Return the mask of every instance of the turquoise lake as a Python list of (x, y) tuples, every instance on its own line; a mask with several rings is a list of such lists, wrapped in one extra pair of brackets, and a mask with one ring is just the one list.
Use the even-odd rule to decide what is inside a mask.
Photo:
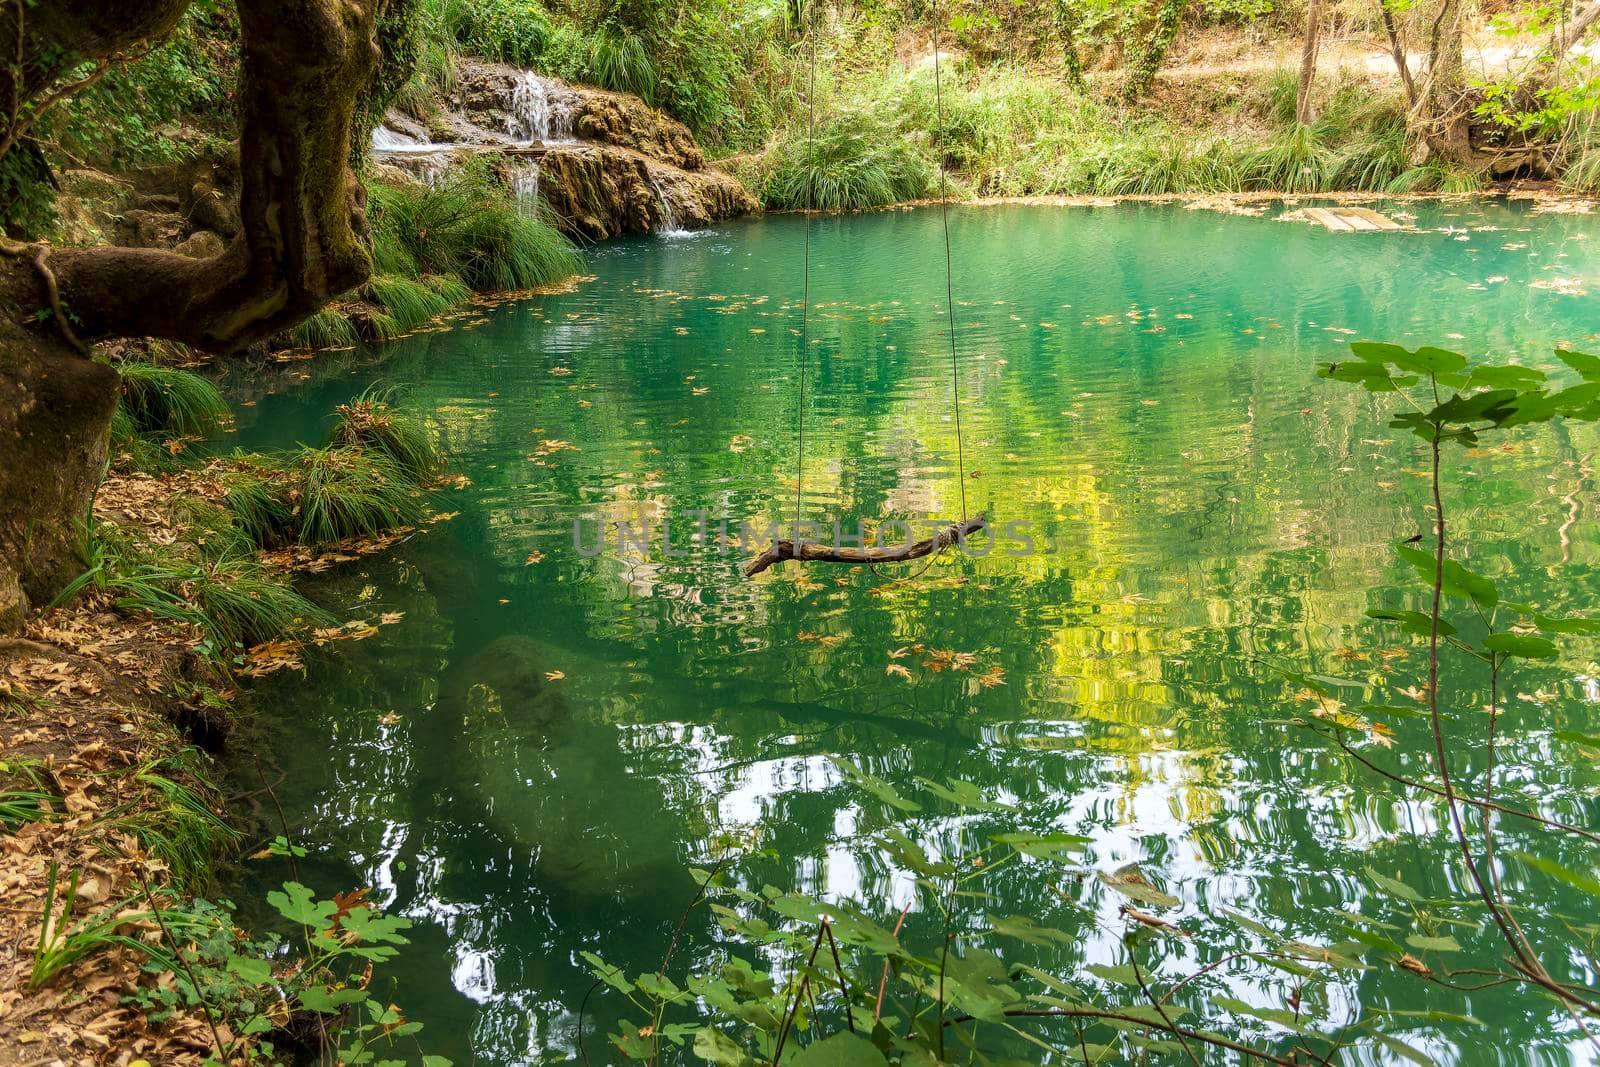
[[(1078, 863), (1018, 863), (994, 874), (975, 913), (1023, 914), (1071, 933), (1070, 944), (1012, 944), (1016, 958), (1062, 974), (1119, 959), (1125, 899), (1094, 876), (1130, 866), (1178, 903), (1160, 913), (1194, 934), (1165, 946), (1152, 966), (1167, 982), (1238, 948), (1224, 908), (1310, 943), (1349, 942), (1351, 930), (1455, 939), (1459, 953), (1419, 953), (1434, 970), (1492, 964), (1505, 949), (1483, 914), (1450, 903), (1470, 896), (1436, 799), (1377, 777), (1302, 724), (1316, 705), (1274, 666), (1351, 679), (1349, 703), (1404, 704), (1424, 676), (1421, 645), (1363, 612), (1418, 599), (1390, 545), (1427, 528), (1425, 456), (1416, 440), (1385, 426), (1394, 401), (1315, 376), (1359, 338), (1442, 346), (1562, 373), (1555, 347), (1600, 351), (1600, 215), (1538, 214), (1530, 204), (1426, 201), (1377, 205), (1409, 230), (1338, 235), (1303, 223), (1160, 204), (1107, 207), (973, 206), (950, 211), (958, 366), (949, 361), (940, 212), (926, 209), (815, 219), (805, 398), (799, 396), (803, 218), (773, 215), (682, 238), (622, 241), (586, 249), (586, 279), (548, 293), (497, 303), (389, 346), (234, 372), (239, 446), (262, 449), (322, 440), (334, 406), (380, 383), (432, 425), (457, 481), (437, 494), (442, 520), (396, 548), (306, 577), (303, 590), (343, 618), (388, 618), (376, 634), (257, 681), (246, 696), (280, 756), (280, 798), (320, 891), (370, 885), (383, 906), (416, 921), (394, 996), (425, 1023), (425, 1045), (466, 1065), (558, 1064), (586, 1054), (615, 1063), (604, 1038), (627, 1004), (592, 987), (582, 950), (637, 972), (655, 969), (695, 889), (688, 870), (725, 864), (736, 881), (848, 898), (890, 924), (912, 898), (912, 876), (866, 840), (896, 814), (846, 781), (831, 758), (844, 758), (927, 802), (916, 779), (965, 780), (1019, 807), (1008, 825), (1091, 837)], [(1455, 456), (1445, 486), (1460, 556), (1551, 613), (1600, 613), (1594, 427), (1553, 425)], [(1393, 1011), (1431, 1010), (1479, 1020), (1393, 1016), (1393, 1032), (1443, 1065), (1591, 1063), (1564, 1012), (1530, 994), (1425, 986), (1374, 948), (1367, 967), (1307, 991), (1306, 1018), (1330, 1027)], [(1559, 657), (1505, 675), (1498, 794), (1545, 815), (1600, 829), (1600, 645), (1577, 638)], [(802, 519), (848, 526), (959, 517), (964, 507), (1029, 535), (1032, 549), (869, 570), (789, 564), (747, 581), (744, 552), (694, 535), (794, 519), (797, 475)], [(1501, 875), (1536, 942), (1598, 925), (1591, 898), (1529, 866), (1506, 860)], [(1447, 658), (1463, 781), (1477, 780), (1487, 673)], [(1358, 751), (1406, 776), (1429, 774), (1426, 722), (1396, 717), (1392, 747), (1364, 737)], [(1594, 873), (1597, 850), (1503, 820), (1503, 845)], [(900, 821), (936, 851), (985, 821), (931, 801)], [(1220, 970), (1213, 990), (1271, 1010), (1281, 975), (1249, 962)], [(689, 913), (678, 961), (712, 961), (731, 947), (703, 907)], [(1409, 884), (1432, 904), (1414, 909), (1378, 892), (1368, 869)], [(1572, 952), (1550, 963), (1575, 981), (1600, 982), (1595, 953)], [(1340, 1062), (1404, 1062), (1369, 1041)], [(908, 937), (936, 935), (938, 917), (911, 913)], [(1239, 1016), (1238, 1034), (1273, 1034), (1263, 1019)], [(251, 880), (275, 884), (284, 872), (254, 864)], [(618, 546), (622, 527), (653, 538)]]

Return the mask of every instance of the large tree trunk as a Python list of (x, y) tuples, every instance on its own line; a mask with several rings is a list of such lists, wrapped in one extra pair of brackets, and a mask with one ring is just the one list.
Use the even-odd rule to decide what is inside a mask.
[(1322, 0), (1308, 0), (1296, 106), (1296, 120), (1299, 125), (1308, 125), (1312, 119), (1311, 96), (1317, 65), (1322, 17)]
[[(361, 189), (349, 167), (353, 113), (378, 59), (374, 22), (389, 0), (238, 0), (243, 42), (240, 87), (241, 231), (227, 250), (205, 261), (154, 249), (107, 247), (55, 251), (46, 258), (72, 331), (85, 342), (124, 336), (164, 337), (225, 354), (291, 326), (366, 278), (371, 268)], [(0, 264), (0, 309), (8, 320), (0, 342), (0, 549), (0, 616), (18, 613), (16, 589), (35, 604), (52, 596), (74, 573), (73, 548), (104, 462), (105, 441), (117, 391), (114, 372), (72, 353), (53, 315), (38, 313), (57, 304), (31, 255), (10, 254)], [(56, 0), (33, 9), (26, 31), (22, 116), (49, 92), (50, 80), (35, 83), (34, 72), (62, 52), (91, 61), (133, 48), (170, 29), (188, 1)]]
[(1470, 138), (1470, 110), (1465, 101), (1464, 61), (1463, 56), (1464, 18), (1461, 0), (1440, 0), (1440, 6), (1434, 17), (1430, 37), (1427, 86), (1423, 98), (1423, 135), (1432, 155), (1458, 165), (1467, 166), (1473, 162), (1473, 151)]

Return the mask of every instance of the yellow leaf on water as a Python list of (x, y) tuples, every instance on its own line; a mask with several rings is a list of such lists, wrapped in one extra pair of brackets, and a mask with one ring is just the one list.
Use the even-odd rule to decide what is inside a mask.
[(912, 673), (906, 666), (896, 663), (887, 664), (886, 670), (886, 674), (891, 675), (897, 675), (909, 681), (912, 677)]
[(558, 681), (565, 678), (564, 672), (559, 670), (554, 670), (545, 672), (545, 677), (547, 681)]

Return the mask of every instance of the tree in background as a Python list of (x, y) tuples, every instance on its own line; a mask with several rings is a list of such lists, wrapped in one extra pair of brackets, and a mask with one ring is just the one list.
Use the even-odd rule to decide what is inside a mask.
[(1322, 0), (1308, 0), (1305, 18), (1304, 39), (1298, 85), (1296, 107), (1296, 122), (1302, 126), (1309, 125), (1312, 119), (1311, 92), (1315, 78), (1319, 48), (1323, 7)]
[(1189, 0), (1160, 0), (1153, 25), (1142, 49), (1127, 72), (1122, 97), (1124, 105), (1136, 103), (1149, 89), (1179, 30)]

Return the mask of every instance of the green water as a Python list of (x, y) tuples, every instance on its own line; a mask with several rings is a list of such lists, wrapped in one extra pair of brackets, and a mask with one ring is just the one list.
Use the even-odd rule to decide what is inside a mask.
[[(842, 783), (827, 756), (847, 756), (913, 794), (915, 776), (967, 779), (1022, 805), (1021, 826), (1090, 835), (1085, 869), (1133, 863), (1183, 902), (1169, 914), (1199, 935), (1165, 947), (1151, 966), (1175, 978), (1234, 944), (1204, 917), (1228, 906), (1309, 941), (1347, 941), (1337, 908), (1393, 922), (1397, 938), (1423, 929), (1361, 873), (1370, 866), (1437, 898), (1468, 895), (1437, 805), (1378, 780), (1287, 719), (1310, 708), (1263, 660), (1376, 683), (1363, 697), (1389, 703), (1421, 676), (1418, 649), (1361, 615), (1406, 595), (1387, 544), (1422, 528), (1423, 457), (1385, 425), (1387, 402), (1313, 376), (1356, 337), (1441, 344), (1551, 367), (1554, 344), (1600, 350), (1600, 217), (1544, 216), (1496, 205), (1411, 205), (1420, 232), (1337, 235), (1299, 224), (1167, 207), (962, 209), (952, 212), (963, 456), (957, 454), (937, 212), (895, 212), (815, 222), (801, 511), (806, 520), (954, 517), (966, 509), (1028, 524), (1037, 550), (1028, 556), (944, 557), (913, 582), (833, 567), (741, 578), (742, 554), (684, 542), (701, 509), (715, 521), (794, 516), (801, 220), (776, 216), (685, 239), (622, 242), (589, 250), (592, 279), (571, 291), (505, 304), (448, 332), (240, 379), (240, 442), (254, 448), (321, 439), (331, 407), (379, 381), (430, 417), (463, 484), (440, 498), (458, 516), (386, 555), (311, 578), (307, 591), (348, 617), (404, 612), (378, 636), (255, 686), (287, 776), (277, 792), (312, 857), (304, 875), (326, 890), (370, 883), (383, 904), (418, 921), (396, 997), (427, 1024), (428, 1044), (466, 1064), (555, 1063), (575, 1054), (587, 948), (632, 972), (654, 970), (693, 887), (684, 871), (743, 848), (737, 879), (854, 898), (889, 919), (912, 898), (910, 878), (862, 843), (888, 811)], [(1593, 431), (1555, 427), (1461, 459), (1446, 484), (1456, 532), (1510, 596), (1576, 612), (1600, 610)], [(1373, 968), (1307, 994), (1311, 1012), (1337, 1024), (1383, 1008), (1470, 1012), (1491, 1028), (1414, 1019), (1394, 1027), (1445, 1064), (1568, 1063), (1585, 1059), (1561, 1011), (1529, 994), (1430, 990), (1372, 954)], [(1562, 659), (1508, 676), (1500, 789), (1515, 802), (1592, 827), (1600, 823), (1600, 752), (1555, 733), (1600, 731), (1594, 646), (1573, 645)], [(1122, 900), (1090, 878), (1059, 880), (1032, 863), (995, 873), (988, 911), (1029, 914), (1074, 932), (1073, 948), (1009, 947), (1058, 974), (1118, 958)], [(1592, 900), (1512, 862), (1503, 876), (1536, 943), (1572, 945), (1561, 923), (1592, 922)], [(601, 525), (674, 518), (672, 554), (590, 550)], [(1463, 952), (1434, 966), (1491, 964), (1505, 949), (1474, 912), (1450, 911)], [(1509, 823), (1504, 844), (1594, 871), (1595, 852)], [(1394, 750), (1366, 749), (1384, 765), (1425, 774), (1423, 726), (1398, 719)], [(1271, 972), (1236, 966), (1218, 988), (1263, 1007), (1282, 1007)], [(690, 917), (677, 964), (709, 959), (724, 947), (703, 908)], [(1463, 731), (1480, 737), (1485, 678), (1457, 664)], [(587, 1005), (589, 1055), (598, 1064), (619, 1003), (598, 993)], [(926, 839), (951, 847), (958, 819), (935, 802), (911, 820)], [(1547, 958), (1558, 975), (1595, 982), (1593, 957), (1556, 949)], [(1392, 1062), (1368, 1046), (1346, 1062)]]

